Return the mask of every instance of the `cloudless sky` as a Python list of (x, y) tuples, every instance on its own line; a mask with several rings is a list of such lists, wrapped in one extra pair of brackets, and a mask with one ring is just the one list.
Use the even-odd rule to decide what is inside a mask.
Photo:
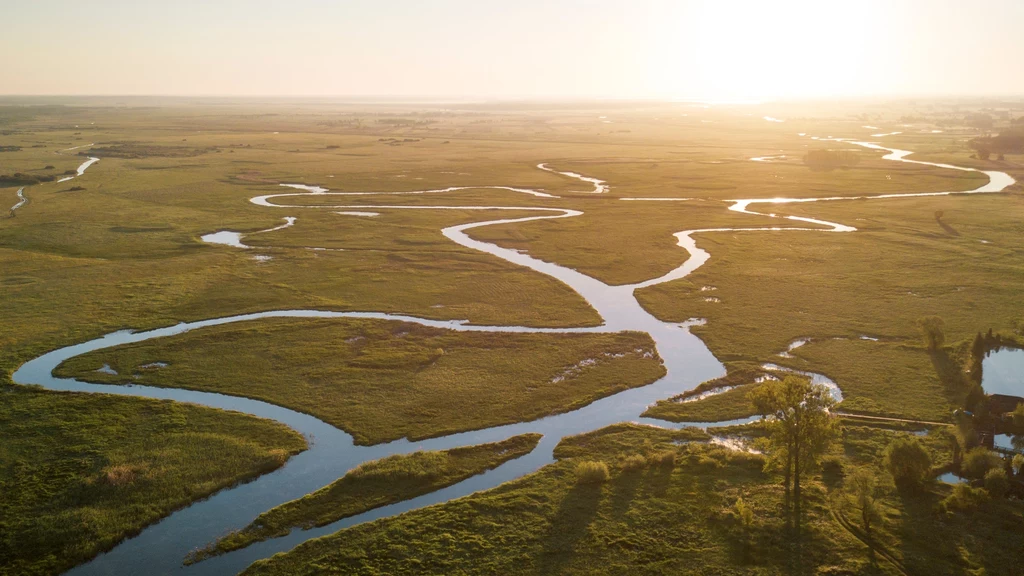
[(327, 95), (341, 96), (550, 97), (762, 99), (876, 95), (1024, 94), (1024, 0), (502, 0), (0, 0), (0, 94)]

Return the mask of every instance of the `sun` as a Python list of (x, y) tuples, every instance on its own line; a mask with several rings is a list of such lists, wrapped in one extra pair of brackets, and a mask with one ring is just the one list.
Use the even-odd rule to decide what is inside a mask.
[(692, 50), (696, 57), (694, 72), (676, 84), (688, 94), (719, 100), (743, 101), (838, 96), (863, 93), (865, 79), (871, 72), (870, 63), (880, 56), (880, 46), (872, 40), (888, 32), (883, 4), (872, 2), (845, 3), (821, 1), (727, 1), (701, 2), (686, 14), (693, 20), (687, 28), (694, 36), (682, 41), (681, 49)]

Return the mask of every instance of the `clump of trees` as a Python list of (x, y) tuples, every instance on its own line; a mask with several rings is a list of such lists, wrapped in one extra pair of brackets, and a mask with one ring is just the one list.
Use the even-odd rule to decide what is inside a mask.
[(31, 175), (18, 172), (13, 174), (6, 174), (0, 175), (0, 186), (27, 186), (55, 180), (55, 176), (43, 175)]
[(79, 156), (88, 156), (133, 159), (156, 157), (181, 158), (198, 156), (210, 152), (220, 151), (213, 147), (197, 148), (182, 146), (170, 146), (147, 144), (132, 142), (123, 142), (121, 143), (113, 143), (109, 145), (91, 148), (88, 152), (79, 152)]
[(1015, 125), (1005, 130), (1001, 131), (998, 135), (976, 138), (970, 141), (970, 146), (976, 151), (979, 158), (984, 159), (988, 159), (994, 153), (1001, 156), (1007, 153), (1024, 153), (1024, 125)]
[(0, 152), (13, 152), (22, 150), (23, 149), (19, 146), (13, 145), (10, 145), (6, 146), (0, 146)]
[(769, 455), (768, 466), (782, 469), (788, 505), (792, 493), (793, 513), (799, 531), (801, 495), (801, 478), (817, 465), (821, 456), (827, 451), (840, 433), (838, 421), (831, 412), (836, 402), (828, 388), (823, 385), (811, 383), (805, 376), (788, 375), (781, 380), (766, 382), (748, 394), (748, 398), (762, 417), (768, 432), (767, 447)]
[(803, 160), (805, 164), (814, 170), (831, 170), (839, 168), (849, 168), (858, 164), (860, 160), (860, 156), (856, 151), (848, 150), (835, 150), (820, 149), (808, 151), (804, 156)]
[(993, 127), (994, 121), (991, 115), (981, 112), (966, 115), (964, 120), (965, 124), (973, 128), (980, 130), (988, 130)]

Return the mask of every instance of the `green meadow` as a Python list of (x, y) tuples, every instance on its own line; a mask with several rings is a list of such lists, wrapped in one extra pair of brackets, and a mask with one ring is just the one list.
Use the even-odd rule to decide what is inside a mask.
[[(665, 373), (649, 335), (630, 332), (606, 334), (530, 334), (458, 332), (396, 321), (275, 319), (201, 329), (178, 336), (89, 353), (69, 360), (59, 367), (56, 374), (100, 383), (139, 384), (201, 390), (255, 398), (311, 414), (352, 434), (358, 444), (375, 444), (405, 437), (413, 440), (534, 419), (550, 414), (568, 411), (615, 392), (653, 382)], [(106, 364), (119, 374), (113, 375), (96, 371)]]
[[(494, 489), (410, 513), (357, 526), (303, 544), (288, 553), (255, 563), (244, 574), (255, 575), (339, 573), (369, 575), (406, 573), (429, 574), (669, 574), (951, 574), (984, 573), (1004, 574), (1021, 559), (1021, 535), (1016, 529), (1023, 511), (1020, 502), (990, 502), (967, 515), (938, 512), (935, 504), (951, 492), (950, 486), (932, 482), (922, 493), (909, 495), (884, 487), (880, 501), (883, 518), (868, 538), (857, 526), (857, 511), (844, 499), (840, 481), (845, 470), (876, 466), (880, 451), (892, 440), (908, 432), (847, 424), (844, 442), (834, 449), (829, 466), (808, 480), (802, 529), (796, 537), (782, 519), (783, 494), (776, 475), (764, 472), (765, 457), (706, 444), (703, 432), (686, 430), (676, 432), (621, 424), (562, 441), (556, 451), (558, 461), (529, 476)], [(611, 472), (608, 481), (581, 484), (577, 471), (580, 462), (603, 462)], [(949, 455), (941, 438), (924, 437), (925, 444), (938, 461)], [(751, 524), (744, 528), (734, 510), (740, 498), (754, 511)]]
[[(984, 134), (962, 123), (964, 115), (989, 103), (891, 102), (700, 107), (689, 103), (467, 103), (454, 109), (426, 104), (107, 99), (95, 97), (57, 106), (0, 102), (0, 433), (0, 508), (0, 574), (59, 574), (183, 506), (280, 466), (306, 445), (298, 434), (268, 421), (196, 406), (101, 395), (46, 392), (10, 382), (19, 365), (48, 351), (123, 329), (139, 330), (266, 310), (304, 309), (384, 312), (476, 324), (556, 328), (597, 327), (602, 320), (583, 298), (557, 280), (449, 241), (441, 228), (494, 219), (538, 216), (537, 207), (579, 210), (578, 217), (474, 227), (469, 236), (577, 270), (613, 286), (659, 278), (689, 258), (672, 234), (691, 229), (800, 226), (819, 230), (702, 232), (692, 236), (711, 259), (688, 277), (636, 291), (640, 305), (662, 321), (708, 320), (692, 329), (729, 371), (698, 389), (736, 386), (705, 399), (664, 398), (645, 415), (677, 422), (729, 420), (756, 413), (749, 397), (764, 362), (826, 375), (844, 392), (841, 413), (952, 424), (972, 393), (963, 353), (977, 332), (1018, 330), (1023, 319), (1024, 155), (980, 160), (969, 141)], [(252, 566), (249, 574), (534, 573), (629, 574), (1005, 574), (1020, 561), (1020, 501), (982, 497), (932, 481), (912, 497), (895, 489), (882, 463), (885, 446), (921, 424), (866, 427), (850, 417), (841, 442), (807, 481), (803, 535), (787, 531), (781, 512), (783, 488), (763, 456), (706, 444), (706, 433), (620, 425), (561, 441), (553, 464), (494, 490), (343, 531)], [(225, 325), (71, 358), (58, 374), (113, 385), (143, 384), (247, 396), (308, 413), (349, 432), (361, 444), (432, 437), (559, 414), (658, 379), (665, 373), (651, 339), (644, 333), (529, 334), (456, 332), (396, 321), (277, 319)], [(512, 449), (492, 445), (448, 450), (444, 470), (387, 486), (349, 474), (324, 490), (268, 512), (258, 535), (243, 530), (230, 538), (264, 538), (455, 483), (530, 449), (537, 440), (520, 438)], [(915, 152), (912, 158), (1006, 172), (1020, 181), (1002, 193), (865, 200), (852, 197), (899, 193), (971, 190), (987, 182), (983, 174), (883, 160), (883, 152), (811, 137), (864, 139)], [(861, 532), (841, 484), (856, 468), (869, 468), (882, 485), (874, 537)], [(754, 211), (831, 221), (858, 228), (856, 233), (835, 233), (801, 222), (729, 211), (730, 199), (834, 197), (842, 201), (750, 205)], [(468, 187), (438, 194), (298, 196), (276, 200), (296, 207), (256, 206), (253, 196), (298, 192), (280, 183), (316, 184), (337, 192), (403, 192)], [(930, 477), (956, 466), (946, 426), (929, 425)], [(930, 315), (943, 318), (945, 345), (928, 349), (918, 321)], [(536, 168), (539, 163), (607, 181), (607, 194), (590, 194), (591, 184)], [(833, 150), (848, 163), (835, 169), (805, 164), (803, 157), (817, 150)], [(202, 235), (224, 230), (244, 233), (245, 249), (202, 242)], [(412, 210), (380, 206), (501, 206), (515, 210)], [(609, 469), (606, 482), (578, 482), (577, 466), (600, 470)], [(743, 527), (734, 508), (739, 497), (753, 510), (753, 523)], [(434, 466), (440, 456), (419, 454), (398, 467)], [(91, 155), (101, 158), (82, 175), (60, 183)], [(485, 186), (537, 189), (559, 198), (544, 198)], [(761, 443), (757, 425), (727, 431)], [(11, 213), (22, 185), (27, 202)], [(780, 356), (796, 339), (809, 342)]]
[(175, 510), (226, 487), (249, 480), (280, 467), (292, 455), (306, 449), (305, 439), (285, 426), (246, 415), (171, 402), (97, 395), (46, 393), (7, 388), (0, 403), (0, 425), (4, 440), (0, 445), (0, 489), (4, 495), (0, 507), (0, 575), (58, 574), (108, 549)]
[(321, 526), (374, 508), (434, 491), (496, 467), (505, 462), (533, 451), (540, 439), (538, 433), (511, 437), (504, 441), (435, 452), (417, 452), (405, 455), (397, 455), (362, 464), (331, 484), (300, 499), (283, 504), (260, 515), (252, 523), (241, 530), (220, 539), (195, 555), (194, 560), (239, 549), (258, 541), (284, 535), (294, 529)]

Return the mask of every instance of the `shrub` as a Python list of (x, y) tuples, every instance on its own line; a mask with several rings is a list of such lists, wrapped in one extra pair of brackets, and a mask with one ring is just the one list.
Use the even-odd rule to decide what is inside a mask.
[(884, 458), (886, 467), (899, 487), (906, 489), (914, 489), (920, 487), (929, 471), (931, 466), (931, 457), (916, 437), (900, 437), (893, 441), (885, 450)]
[(1002, 467), (1002, 460), (999, 455), (983, 447), (979, 446), (967, 452), (963, 460), (961, 467), (961, 476), (976, 480), (984, 479), (989, 471), (993, 469)]
[(991, 496), (995, 498), (1003, 498), (1009, 490), (1009, 481), (1005, 471), (1001, 468), (993, 468), (987, 472), (984, 478), (984, 486)]
[(676, 452), (673, 450), (666, 450), (654, 453), (653, 453), (648, 456), (648, 460), (651, 465), (667, 467), (674, 467), (676, 459)]
[(748, 532), (752, 526), (754, 521), (754, 513), (752, 508), (741, 498), (738, 498), (733, 507), (733, 512), (745, 532)]
[(632, 455), (628, 457), (621, 463), (620, 467), (623, 472), (628, 472), (640, 470), (646, 468), (647, 464), (647, 460), (644, 456), (636, 454), (638, 455)]
[(101, 480), (110, 485), (120, 487), (134, 484), (144, 470), (140, 467), (124, 464), (119, 465), (109, 466), (102, 471)]
[(1024, 433), (1024, 404), (1019, 404), (1011, 414), (1011, 419), (1012, 425), (1016, 433), (1020, 434)]
[(944, 328), (944, 321), (939, 316), (928, 316), (922, 318), (918, 321), (924, 337), (925, 343), (929, 350), (936, 350), (942, 347), (945, 341)]
[(576, 467), (577, 484), (597, 484), (606, 482), (610, 477), (609, 469), (604, 462), (594, 461), (585, 461), (579, 463)]
[(1024, 474), (1024, 454), (1015, 454), (1012, 460), (1012, 467), (1016, 475), (1020, 475)]
[(823, 472), (827, 475), (835, 477), (842, 476), (844, 472), (845, 465), (842, 457), (830, 454), (823, 457), (821, 461), (821, 467)]
[(964, 512), (971, 511), (987, 501), (989, 497), (988, 493), (983, 489), (972, 488), (967, 484), (957, 484), (954, 488), (952, 493), (940, 503), (940, 507), (944, 510), (951, 512), (957, 511)]

